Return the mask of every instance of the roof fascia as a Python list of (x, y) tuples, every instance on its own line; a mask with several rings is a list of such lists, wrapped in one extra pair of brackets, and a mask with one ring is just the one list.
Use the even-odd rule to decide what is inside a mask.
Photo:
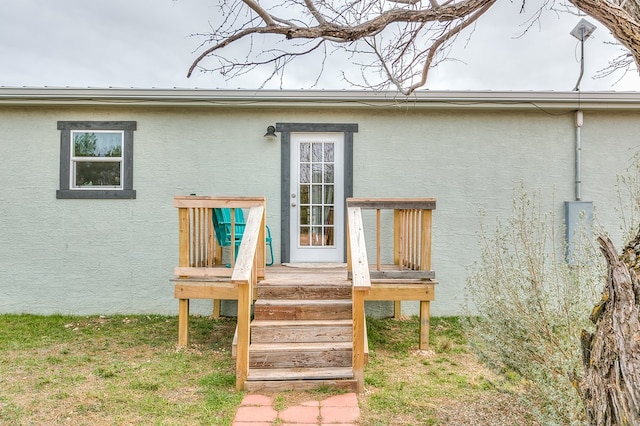
[(316, 91), (260, 90), (158, 89), (78, 88), (20, 88), (0, 87), (0, 105), (71, 106), (100, 105), (158, 106), (173, 107), (234, 107), (238, 108), (293, 107), (364, 109), (499, 109), (588, 110), (617, 109), (640, 110), (640, 92), (580, 92), (454, 91), (418, 91), (407, 97), (393, 91)]

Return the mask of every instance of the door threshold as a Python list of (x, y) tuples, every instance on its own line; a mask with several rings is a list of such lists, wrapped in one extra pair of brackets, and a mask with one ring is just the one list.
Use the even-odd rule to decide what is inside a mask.
[(311, 269), (315, 268), (319, 269), (338, 268), (344, 268), (348, 265), (345, 263), (323, 262), (297, 262), (295, 263), (283, 263), (282, 265), (286, 267), (299, 268)]

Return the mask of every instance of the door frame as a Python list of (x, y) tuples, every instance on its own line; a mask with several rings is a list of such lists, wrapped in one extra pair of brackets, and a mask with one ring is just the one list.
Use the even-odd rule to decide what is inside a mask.
[[(288, 263), (290, 259), (290, 225), (291, 221), (290, 208), (291, 160), (290, 156), (291, 150), (291, 133), (344, 133), (344, 184), (343, 193), (345, 199), (353, 196), (353, 134), (358, 132), (358, 124), (346, 123), (276, 123), (276, 132), (280, 133), (281, 147), (281, 263)], [(344, 237), (342, 243), (345, 248), (343, 261), (346, 261), (346, 231), (342, 229)]]

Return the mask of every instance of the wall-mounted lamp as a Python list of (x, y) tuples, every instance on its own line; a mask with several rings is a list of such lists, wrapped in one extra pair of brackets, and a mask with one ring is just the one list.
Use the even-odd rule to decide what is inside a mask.
[(264, 136), (265, 137), (271, 140), (277, 138), (275, 131), (276, 130), (274, 126), (271, 125), (267, 127), (267, 131)]

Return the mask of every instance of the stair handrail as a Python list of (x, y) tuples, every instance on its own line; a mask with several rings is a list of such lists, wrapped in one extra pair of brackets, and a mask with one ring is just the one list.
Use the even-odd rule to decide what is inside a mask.
[[(236, 386), (237, 390), (243, 390), (249, 371), (249, 354), (250, 336), (251, 306), (253, 302), (253, 289), (257, 286), (258, 274), (258, 267), (261, 263), (258, 249), (260, 241), (265, 242), (265, 231), (266, 219), (264, 206), (250, 207), (244, 232), (231, 278), (232, 283), (238, 288), (237, 329), (236, 368)], [(264, 264), (264, 256), (262, 256), (262, 264)]]
[(352, 355), (354, 380), (356, 380), (358, 392), (364, 392), (364, 375), (365, 355), (367, 351), (367, 338), (365, 308), (365, 296), (371, 288), (371, 284), (361, 208), (357, 207), (351, 207), (347, 200), (347, 217), (348, 235), (347, 239), (348, 257), (352, 280), (352, 308), (353, 330), (353, 348)]

